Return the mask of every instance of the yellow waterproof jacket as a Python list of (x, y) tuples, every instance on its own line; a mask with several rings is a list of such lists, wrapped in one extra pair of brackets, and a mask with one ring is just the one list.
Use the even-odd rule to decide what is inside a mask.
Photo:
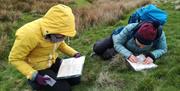
[(68, 54), (66, 55), (72, 56), (76, 54), (77, 52), (65, 43), (64, 41), (55, 43), (49, 41), (44, 38), (48, 34), (60, 34), (71, 37), (75, 36), (76, 33), (75, 28), (75, 24), (74, 15), (72, 14), (72, 10), (68, 7), (64, 5), (59, 4), (59, 5), (54, 6), (41, 18), (26, 24), (16, 31), (16, 38), (13, 46), (10, 53), (9, 58), (9, 62), (13, 65), (22, 73), (29, 79), (32, 79), (33, 72), (37, 72), (37, 70), (40, 70), (48, 68), (54, 63), (58, 55), (57, 52), (59, 50), (63, 53)]

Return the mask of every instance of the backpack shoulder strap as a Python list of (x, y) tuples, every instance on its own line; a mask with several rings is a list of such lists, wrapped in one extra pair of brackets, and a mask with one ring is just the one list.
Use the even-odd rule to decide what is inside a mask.
[(117, 28), (112, 32), (113, 35), (117, 35), (118, 34), (123, 30), (124, 26), (121, 26)]
[(157, 33), (156, 40), (160, 38), (162, 34), (163, 29), (162, 31), (162, 26), (161, 24), (158, 28)]
[(129, 17), (128, 24), (132, 23), (136, 23), (140, 22), (140, 17), (138, 13), (136, 12), (134, 13)]
[(158, 42), (159, 42), (160, 36), (161, 38), (162, 33), (163, 29), (162, 31), (162, 26), (160, 26), (159, 25), (157, 34), (156, 39), (153, 43), (153, 47), (156, 47)]
[(139, 23), (133, 28), (131, 33), (128, 35), (127, 40), (130, 40), (133, 36), (134, 38), (134, 34), (135, 35), (137, 31), (144, 22), (141, 22)]

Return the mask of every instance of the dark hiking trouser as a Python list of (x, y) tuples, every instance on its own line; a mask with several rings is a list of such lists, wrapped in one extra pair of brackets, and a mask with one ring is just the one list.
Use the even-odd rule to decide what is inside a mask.
[(38, 73), (43, 76), (46, 75), (48, 75), (52, 78), (56, 80), (56, 82), (53, 87), (52, 87), (48, 85), (44, 86), (40, 85), (35, 81), (28, 80), (28, 82), (31, 86), (33, 89), (33, 90), (44, 91), (71, 91), (71, 86), (75, 85), (79, 83), (80, 83), (80, 77), (71, 78), (67, 79), (57, 79), (56, 77), (61, 63), (61, 59), (57, 58), (56, 61), (57, 62), (50, 67), (50, 68), (42, 70), (39, 70)]
[(109, 59), (116, 55), (117, 53), (114, 48), (113, 45), (113, 43), (112, 36), (110, 36), (102, 40), (96, 42), (93, 47), (93, 51), (98, 55), (105, 60)]

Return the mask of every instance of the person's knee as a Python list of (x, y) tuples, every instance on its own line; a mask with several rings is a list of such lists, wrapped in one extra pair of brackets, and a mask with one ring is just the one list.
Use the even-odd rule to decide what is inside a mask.
[(99, 55), (103, 54), (104, 50), (102, 45), (98, 40), (94, 45), (93, 47), (93, 51), (97, 54)]
[(114, 48), (112, 48), (107, 50), (103, 53), (102, 57), (105, 61), (106, 60), (113, 58), (117, 53)]
[(107, 49), (112, 48), (113, 48), (113, 42), (111, 37), (108, 37), (104, 39), (96, 42), (93, 47), (93, 51), (98, 55), (102, 55)]
[(97, 41), (93, 46), (93, 51), (96, 53), (98, 50), (97, 45)]

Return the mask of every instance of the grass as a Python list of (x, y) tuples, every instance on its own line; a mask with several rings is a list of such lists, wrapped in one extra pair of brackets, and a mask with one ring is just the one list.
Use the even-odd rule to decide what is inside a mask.
[[(101, 25), (87, 29), (85, 32), (81, 33), (77, 37), (72, 39), (70, 45), (74, 48), (79, 51), (84, 55), (86, 55), (86, 60), (83, 72), (82, 78), (82, 82), (78, 85), (72, 88), (75, 91), (170, 91), (168, 90), (174, 91), (178, 91), (180, 88), (180, 69), (179, 62), (180, 56), (179, 58), (180, 52), (180, 31), (179, 33), (180, 27), (180, 11), (173, 11), (173, 5), (169, 3), (167, 4), (161, 4), (160, 7), (168, 11), (169, 17), (167, 24), (163, 27), (166, 34), (168, 46), (168, 53), (159, 59), (157, 63), (159, 65), (156, 69), (139, 72), (132, 71), (125, 66), (125, 64), (121, 58), (116, 57), (116, 59), (104, 61), (97, 57), (89, 57), (92, 52), (92, 47), (95, 41), (99, 40), (109, 35), (112, 31), (114, 29), (118, 26), (127, 24), (127, 20), (128, 16), (124, 16), (125, 20), (117, 22), (116, 24), (111, 26), (107, 25)], [(10, 65), (8, 65), (4, 68), (0, 68), (0, 91), (29, 91), (30, 87), (27, 84), (25, 77), (22, 75)], [(29, 13), (25, 13), (20, 20), (16, 21), (14, 25), (13, 24), (13, 29), (12, 34), (14, 34), (15, 30), (24, 24), (37, 18), (41, 16), (34, 15)], [(14, 42), (13, 35), (9, 41)], [(8, 44), (11, 45), (13, 44)]]
[(88, 0), (75, 0), (75, 2), (78, 4), (76, 5), (81, 7), (89, 4)]

